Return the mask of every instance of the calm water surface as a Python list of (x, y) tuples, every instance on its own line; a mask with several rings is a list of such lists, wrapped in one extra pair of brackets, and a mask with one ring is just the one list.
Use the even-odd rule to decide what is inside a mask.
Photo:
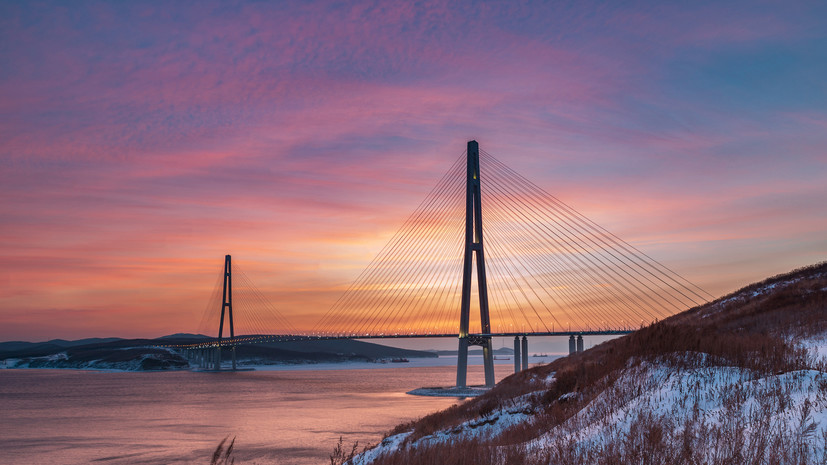
[[(143, 463), (206, 464), (219, 441), (228, 435), (236, 437), (236, 463), (279, 464), (324, 464), (339, 437), (343, 436), (347, 444), (379, 441), (384, 433), (399, 423), (445, 408), (455, 403), (457, 399), (410, 396), (403, 392), (422, 386), (451, 385), (455, 380), (455, 366), (432, 366), (367, 369), (264, 371), (228, 373), (171, 372), (125, 373), (60, 370), (0, 370), (0, 446), (3, 452), (0, 462), (19, 464), (139, 464)], [(482, 367), (473, 366), (469, 368), (469, 383), (482, 379)], [(508, 366), (498, 365), (497, 379), (508, 374)]]

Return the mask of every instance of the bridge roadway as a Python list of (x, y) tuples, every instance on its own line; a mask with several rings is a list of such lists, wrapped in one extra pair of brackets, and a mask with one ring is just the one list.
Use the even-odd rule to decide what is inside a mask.
[[(459, 334), (424, 334), (352, 335), (327, 335), (323, 336), (301, 335), (250, 335), (224, 339), (217, 338), (207, 341), (191, 344), (168, 345), (160, 346), (187, 350), (188, 359), (208, 371), (222, 371), (221, 349), (229, 348), (231, 352), (232, 370), (237, 370), (236, 357), (236, 347), (241, 345), (274, 342), (339, 340), (348, 339), (459, 338)], [(469, 334), (466, 340), (475, 340), (474, 345), (490, 344), (491, 339), (495, 337), (514, 337), (514, 367), (515, 373), (528, 368), (528, 336), (569, 336), (569, 353), (583, 352), (583, 336), (610, 335), (621, 335), (631, 333), (631, 330), (591, 330), (589, 331), (561, 331), (526, 333), (522, 332), (510, 332)], [(458, 371), (467, 369), (467, 359), (463, 361), (460, 356), (458, 360)], [(464, 374), (458, 381), (457, 386), (466, 387)], [(493, 361), (491, 367), (486, 369), (493, 373)], [(486, 379), (486, 386), (494, 386)]]
[[(460, 334), (438, 334), (426, 333), (424, 334), (360, 335), (354, 334), (326, 335), (322, 336), (310, 335), (249, 335), (232, 338), (220, 338), (220, 344), (223, 348), (237, 345), (276, 342), (316, 340), (371, 339), (395, 339), (428, 338), (458, 338)], [(469, 335), (469, 337), (486, 337), (547, 336), (604, 336), (613, 335), (617, 336), (631, 333), (635, 330), (595, 330), (573, 331), (529, 332), (500, 332), (484, 334), (478, 333)], [(173, 344), (158, 346), (161, 347), (190, 348), (199, 348), (214, 347), (219, 344), (219, 338), (197, 343), (180, 345)]]

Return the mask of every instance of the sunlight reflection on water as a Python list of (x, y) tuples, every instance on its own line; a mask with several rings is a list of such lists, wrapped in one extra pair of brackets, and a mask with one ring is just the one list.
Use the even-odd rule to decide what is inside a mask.
[[(450, 385), (455, 381), (455, 366), (401, 366), (391, 364), (382, 368), (359, 369), (259, 371), (230, 373), (165, 372), (153, 373), (123, 373), (58, 370), (0, 370), (0, 396), (3, 406), (0, 420), (4, 426), (0, 441), (6, 461), (17, 464), (54, 463), (75, 464), (96, 463), (117, 465), (143, 463), (206, 464), (219, 441), (228, 435), (236, 436), (237, 462), (260, 463), (323, 464), (340, 435), (348, 445), (357, 440), (362, 444), (380, 440), (383, 434), (397, 424), (452, 405), (456, 399), (409, 396), (404, 392), (421, 386)], [(469, 382), (482, 382), (482, 369), (478, 366), (469, 366)], [(510, 373), (508, 363), (496, 366), (498, 380)]]

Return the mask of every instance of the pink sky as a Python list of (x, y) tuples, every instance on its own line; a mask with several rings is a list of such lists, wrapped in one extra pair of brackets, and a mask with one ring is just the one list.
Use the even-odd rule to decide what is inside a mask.
[(827, 8), (823, 2), (798, 2), (791, 7), (751, 2), (693, 4), (690, 8), (645, 1), (620, 7), (610, 3), (462, 3), (434, 1), (411, 6), (316, 2), (220, 4), (7, 3), (0, 6), (0, 311), (0, 341), (101, 336), (148, 337), (196, 330), (226, 253), (232, 254), (276, 307), (302, 329), (312, 326), (393, 234), (472, 139), (521, 174), (717, 296), (759, 279), (827, 259), (827, 38)]

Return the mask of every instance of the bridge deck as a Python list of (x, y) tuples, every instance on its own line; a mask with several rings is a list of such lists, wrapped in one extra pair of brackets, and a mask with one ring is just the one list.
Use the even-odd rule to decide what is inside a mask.
[[(396, 334), (392, 335), (328, 335), (324, 336), (304, 335), (249, 335), (232, 338), (221, 338), (221, 346), (227, 346), (273, 342), (299, 341), (310, 340), (333, 340), (356, 339), (401, 339), (424, 338), (458, 338), (459, 334)], [(633, 332), (632, 330), (588, 330), (584, 331), (523, 332), (503, 332), (484, 334), (469, 334), (469, 336), (484, 337), (549, 336), (593, 336), (624, 335)], [(169, 345), (165, 347), (186, 347), (193, 348), (215, 346), (218, 342), (217, 338), (212, 340), (194, 344), (180, 345)]]

